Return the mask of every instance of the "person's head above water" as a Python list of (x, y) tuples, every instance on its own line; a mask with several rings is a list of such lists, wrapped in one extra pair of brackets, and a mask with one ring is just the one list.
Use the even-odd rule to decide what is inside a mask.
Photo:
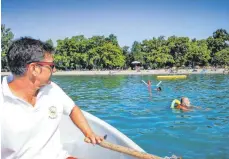
[(159, 88), (158, 86), (157, 91), (161, 91), (162, 90), (160, 86)]
[(181, 105), (189, 107), (190, 105), (191, 107), (190, 103), (190, 100), (186, 97), (182, 97), (181, 100)]

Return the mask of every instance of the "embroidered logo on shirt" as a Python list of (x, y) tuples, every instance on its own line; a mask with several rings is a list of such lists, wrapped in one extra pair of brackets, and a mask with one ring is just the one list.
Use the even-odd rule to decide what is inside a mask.
[(51, 106), (50, 108), (49, 106), (49, 113), (48, 111), (49, 115), (49, 118), (54, 119), (57, 117), (57, 108), (55, 106)]

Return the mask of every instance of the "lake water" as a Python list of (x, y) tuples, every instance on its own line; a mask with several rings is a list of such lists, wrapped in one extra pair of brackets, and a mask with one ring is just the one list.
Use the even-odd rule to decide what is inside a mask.
[[(132, 75), (130, 76), (56, 76), (52, 79), (61, 86), (72, 98), (80, 108), (96, 116), (110, 124), (119, 130), (130, 138), (147, 152), (153, 154), (164, 157), (174, 154), (182, 157), (186, 159), (201, 158), (213, 159), (218, 158), (222, 159), (229, 158), (229, 80), (229, 75), (191, 75), (185, 80), (165, 80), (161, 82), (162, 92), (153, 91), (151, 97), (146, 86), (142, 81), (151, 80), (155, 86), (159, 81), (153, 75), (145, 76), (136, 76)], [(192, 105), (201, 106), (202, 110), (196, 110), (189, 112), (184, 112), (174, 111), (169, 108), (173, 99), (180, 99), (181, 96), (186, 96), (190, 98)]]

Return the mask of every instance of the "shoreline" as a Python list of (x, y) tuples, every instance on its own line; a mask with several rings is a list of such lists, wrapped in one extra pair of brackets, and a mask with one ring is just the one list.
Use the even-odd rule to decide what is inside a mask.
[[(211, 70), (209, 69), (204, 70), (202, 69), (196, 69), (193, 73), (193, 69), (179, 69), (179, 70), (172, 73), (169, 72), (169, 70), (161, 69), (157, 69), (159, 70), (143, 70), (139, 71), (133, 70), (119, 70), (101, 71), (58, 71), (53, 74), (55, 76), (76, 75), (74, 76), (89, 75), (173, 75), (186, 74), (184, 75), (195, 74), (229, 74), (228, 70), (224, 73), (224, 69)], [(1, 72), (1, 76), (5, 76), (10, 74), (10, 72)]]

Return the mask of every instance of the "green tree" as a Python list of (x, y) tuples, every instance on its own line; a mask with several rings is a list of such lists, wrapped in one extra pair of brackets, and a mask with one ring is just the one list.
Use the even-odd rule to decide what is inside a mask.
[(125, 68), (127, 69), (128, 68), (131, 66), (131, 62), (135, 61), (134, 60), (134, 58), (133, 54), (129, 51), (129, 47), (128, 46), (124, 46), (122, 49), (123, 51), (123, 55), (124, 55), (126, 60), (124, 61), (126, 61), (124, 67)]
[(84, 35), (74, 36), (70, 38), (66, 38), (63, 40), (57, 40), (57, 43), (55, 59), (57, 64), (57, 68), (60, 69), (76, 69), (80, 68), (92, 70), (91, 69), (113, 68), (118, 67), (123, 67), (125, 62), (125, 56), (123, 55), (122, 48), (120, 48), (116, 40), (115, 41), (116, 38), (112, 33), (109, 37), (99, 36), (94, 36), (88, 39), (83, 36)]
[(74, 36), (70, 38), (66, 38), (63, 40), (57, 40), (56, 55), (54, 56), (56, 56), (55, 60), (57, 64), (57, 68), (60, 69), (77, 69), (81, 68), (86, 67), (88, 66), (86, 57), (84, 54), (90, 49), (88, 41), (83, 35), (78, 35), (80, 36)]
[(168, 46), (170, 50), (170, 55), (174, 56), (173, 57), (175, 66), (179, 67), (184, 65), (187, 62), (186, 55), (188, 52), (190, 41), (188, 37), (180, 37), (172, 36), (168, 38)]
[(111, 34), (106, 38), (105, 39), (105, 40), (112, 43), (113, 45), (118, 46), (118, 43), (117, 36), (113, 35), (115, 34)]
[(7, 27), (3, 24), (1, 24), (1, 50), (2, 48), (1, 53), (1, 68), (4, 69), (8, 69), (7, 67), (7, 63), (6, 54), (9, 48), (10, 44), (12, 41), (14, 37), (14, 34), (12, 32), (10, 28), (5, 28)]
[(191, 42), (187, 53), (186, 56), (187, 62), (188, 64), (192, 63), (193, 67), (195, 65), (205, 66), (208, 65), (208, 62), (210, 58), (210, 50), (208, 50), (207, 42), (204, 40), (200, 40), (202, 41), (197, 41)]
[(90, 66), (89, 70), (92, 67), (93, 70), (94, 66), (98, 66), (100, 68), (113, 69), (117, 67), (123, 67), (125, 63), (125, 57), (123, 54), (122, 49), (117, 46), (114, 45), (110, 43), (106, 43), (105, 45), (97, 47), (94, 48), (89, 51), (89, 55), (92, 55), (89, 60), (90, 62)]
[(94, 36), (90, 38), (86, 38), (82, 35), (75, 36), (61, 40), (57, 40), (57, 43), (55, 59), (57, 63), (57, 67), (60, 69), (92, 69), (113, 69), (118, 67), (127, 68), (131, 66), (131, 62), (135, 60), (140, 62), (145, 69), (149, 68), (160, 68), (176, 66), (178, 67), (191, 64), (204, 66), (210, 64), (216, 64), (225, 65), (228, 63), (221, 58), (221, 56), (227, 59), (228, 37), (227, 31), (223, 29), (219, 29), (213, 33), (213, 36), (205, 40), (190, 39), (187, 37), (181, 37), (171, 36), (166, 40), (164, 36), (161, 36), (157, 38), (154, 37), (149, 40), (144, 40), (141, 42), (134, 41), (134, 42), (129, 52), (129, 46), (120, 47), (117, 38), (114, 34), (110, 34), (108, 37), (102, 36)]
[(172, 65), (170, 64), (174, 63), (173, 58), (169, 53), (170, 53), (170, 50), (167, 45), (167, 41), (166, 41), (164, 36), (159, 36), (161, 37), (155, 38), (155, 37), (149, 40), (143, 40), (142, 45), (142, 53), (144, 57), (144, 68), (146, 69), (150, 67), (151, 68), (161, 68), (166, 66), (167, 65)]
[(216, 53), (226, 48), (227, 46), (228, 48), (228, 44), (225, 42), (229, 40), (229, 35), (227, 31), (223, 29), (219, 29), (217, 30), (213, 33), (213, 36), (208, 38), (207, 40), (208, 46), (208, 48), (211, 52), (211, 57), (210, 61), (212, 65), (216, 65), (215, 56)]
[(229, 47), (227, 47), (227, 48), (220, 51), (215, 54), (215, 60), (218, 65), (223, 66), (229, 66)]
[(141, 43), (140, 43), (136, 41), (134, 41), (134, 42), (131, 49), (131, 54), (133, 55), (134, 59), (135, 60), (141, 62), (141, 64), (145, 65), (143, 64), (145, 64), (144, 57), (144, 53), (142, 51)]
[(52, 39), (49, 39), (45, 42), (51, 45), (52, 46), (54, 46)]
[(225, 41), (229, 40), (229, 36), (228, 32), (224, 29), (220, 29), (216, 30), (213, 34), (213, 38), (216, 39), (223, 39)]

